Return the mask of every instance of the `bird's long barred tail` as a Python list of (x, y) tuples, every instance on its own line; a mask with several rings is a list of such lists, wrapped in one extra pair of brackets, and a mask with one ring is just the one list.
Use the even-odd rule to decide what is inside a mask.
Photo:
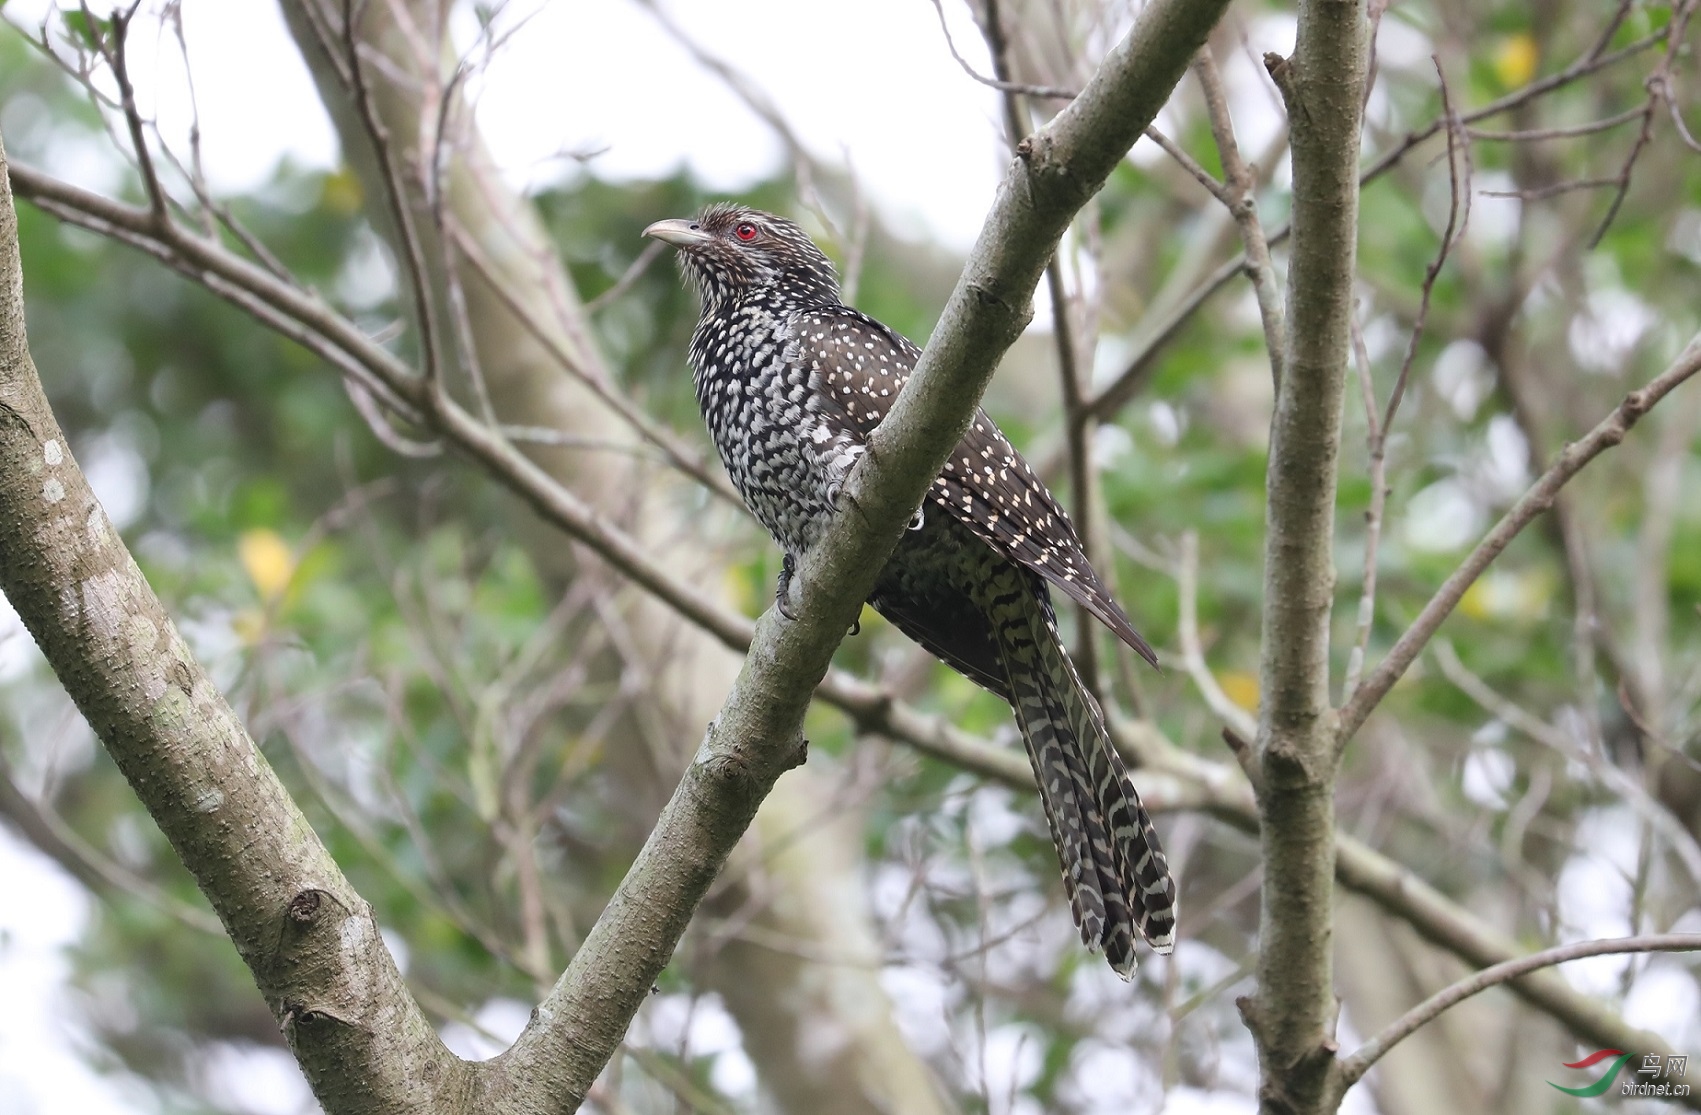
[(1162, 954), (1173, 949), (1177, 895), (1159, 839), (1121, 760), (1109, 740), (1101, 712), (1063, 648), (1050, 610), (1025, 572), (1011, 569), (987, 600), (1010, 683), (1010, 696), (1040, 787), (1044, 807), (1058, 853), (1074, 919), (1088, 948), (1103, 950), (1112, 968), (1126, 979), (1135, 973), (1135, 932)]

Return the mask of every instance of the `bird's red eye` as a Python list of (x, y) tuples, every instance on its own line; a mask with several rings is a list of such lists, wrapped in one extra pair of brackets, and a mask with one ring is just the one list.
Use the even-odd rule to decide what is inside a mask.
[(749, 222), (745, 222), (737, 225), (734, 229), (734, 235), (741, 241), (747, 242), (752, 241), (757, 237), (758, 231), (755, 225)]

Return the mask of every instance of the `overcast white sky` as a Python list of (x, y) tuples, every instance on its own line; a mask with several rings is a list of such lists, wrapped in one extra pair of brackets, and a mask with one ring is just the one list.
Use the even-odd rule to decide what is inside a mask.
[[(831, 160), (847, 159), (890, 219), (966, 247), (978, 229), (1004, 161), (995, 128), (996, 94), (968, 78), (950, 57), (929, 0), (861, 0), (855, 5), (798, 4), (793, 0), (722, 0), (669, 5), (676, 21), (704, 47), (734, 62), (772, 96), (816, 155)], [(607, 178), (661, 176), (687, 163), (709, 184), (733, 189), (774, 171), (782, 155), (769, 129), (665, 34), (651, 14), (629, 0), (515, 0), (504, 9), (504, 21), (526, 20), (523, 29), (507, 41), (474, 88), (482, 131), (503, 167), (522, 184), (561, 173), (559, 152), (597, 152), (593, 169)], [(184, 16), (209, 173), (218, 188), (237, 191), (264, 181), (283, 153), (317, 166), (336, 162), (336, 142), (273, 0), (184, 0)], [(159, 51), (142, 51), (134, 64), (143, 98), (168, 135), (184, 135), (187, 97), (169, 42)], [(985, 55), (966, 9), (947, 3), (961, 51), (984, 69)], [(6, 17), (19, 25), (38, 22), (47, 0), (13, 0)], [(473, 39), (471, 16), (455, 25), (463, 45)]]

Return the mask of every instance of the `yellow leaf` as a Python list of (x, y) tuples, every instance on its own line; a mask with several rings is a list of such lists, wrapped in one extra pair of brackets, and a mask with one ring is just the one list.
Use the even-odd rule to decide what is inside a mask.
[(1490, 595), (1483, 580), (1479, 580), (1470, 585), (1461, 598), (1458, 607), (1460, 614), (1473, 619), (1483, 619), (1491, 613)]
[(359, 211), (363, 201), (362, 187), (359, 180), (351, 168), (344, 166), (326, 177), (323, 183), (322, 194), (325, 205), (334, 212), (343, 216), (350, 216)]
[(738, 567), (728, 566), (723, 576), (723, 589), (725, 597), (731, 606), (749, 616), (753, 616), (772, 602), (754, 590), (752, 581)]
[(1506, 38), (1494, 55), (1493, 65), (1496, 75), (1504, 87), (1514, 88), (1526, 85), (1534, 76), (1539, 58), (1538, 47), (1533, 37), (1524, 31)]
[(295, 572), (296, 560), (288, 544), (274, 531), (264, 528), (244, 531), (238, 540), (238, 554), (242, 564), (262, 599), (268, 603), (275, 601), (288, 586)]
[(1219, 684), (1225, 695), (1238, 706), (1250, 712), (1255, 712), (1259, 706), (1260, 691), (1257, 677), (1244, 671), (1229, 671), (1219, 676)]
[(1472, 619), (1535, 622), (1546, 615), (1555, 592), (1555, 578), (1543, 571), (1510, 571), (1492, 570), (1467, 589), (1459, 604), (1459, 611)]
[(232, 630), (245, 645), (251, 646), (257, 644), (265, 633), (266, 627), (265, 616), (258, 608), (246, 608), (234, 614), (231, 622)]

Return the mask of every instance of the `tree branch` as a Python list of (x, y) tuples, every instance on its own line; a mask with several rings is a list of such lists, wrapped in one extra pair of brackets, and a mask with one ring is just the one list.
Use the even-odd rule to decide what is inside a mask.
[(1696, 335), (1669, 366), (1645, 386), (1627, 395), (1618, 406), (1581, 440), (1567, 446), (1543, 475), (1521, 496), (1442, 585), (1380, 663), (1340, 710), (1336, 731), (1336, 750), (1343, 748), (1372, 711), (1419, 654), (1473, 583), (1531, 521), (1550, 507), (1561, 489), (1594, 458), (1619, 443), (1644, 414), (1701, 369), (1701, 334)]
[(1341, 1076), (1347, 1087), (1357, 1082), (1371, 1067), (1397, 1044), (1455, 1005), (1485, 990), (1544, 968), (1586, 957), (1654, 952), (1701, 950), (1701, 934), (1665, 934), (1579, 942), (1555, 947), (1489, 967), (1451, 985), (1411, 1009), (1341, 1062)]
[(724, 858), (779, 775), (801, 759), (801, 721), (811, 693), (896, 541), (966, 425), (998, 359), (1027, 323), (1037, 281), (1072, 215), (1094, 194), (1165, 100), (1220, 13), (1223, 3), (1157, 0), (1107, 58), (1079, 98), (1027, 141), (1007, 176), (976, 246), (917, 368), (846, 483), (841, 512), (797, 572), (802, 600), (795, 623), (765, 612), (737, 683), (632, 869), (532, 1024), (501, 1062), (501, 1075), (532, 1080), (559, 1106), (577, 1105), (610, 1056)]
[(0, 590), (11, 601), (62, 683), (200, 886), (249, 968), (327, 1111), (414, 1112), (466, 1087), (467, 1071), (447, 1050), (408, 993), (366, 904), (349, 884), (231, 710), (190, 652), (88, 487), (47, 404), (25, 338), (20, 265), (10, 185), (0, 181), (0, 461)]
[(1359, 183), (1358, 163), (1366, 56), (1366, 26), (1362, 4), (1311, 0), (1301, 4), (1295, 54), (1289, 59), (1266, 55), (1266, 64), (1282, 93), (1290, 119), (1293, 171), (1293, 229), (1285, 339), (1271, 435), (1267, 506), (1258, 753), (1264, 781), (1258, 795), (1264, 865), (1257, 994), (1242, 1005), (1259, 1052), (1261, 1112), (1332, 1111), (1325, 1097), (1334, 1064), (1336, 1000), (1332, 970), (1335, 751), (1328, 669), (1329, 625), (1335, 579), (1332, 557), (1337, 466), (1352, 315)]

